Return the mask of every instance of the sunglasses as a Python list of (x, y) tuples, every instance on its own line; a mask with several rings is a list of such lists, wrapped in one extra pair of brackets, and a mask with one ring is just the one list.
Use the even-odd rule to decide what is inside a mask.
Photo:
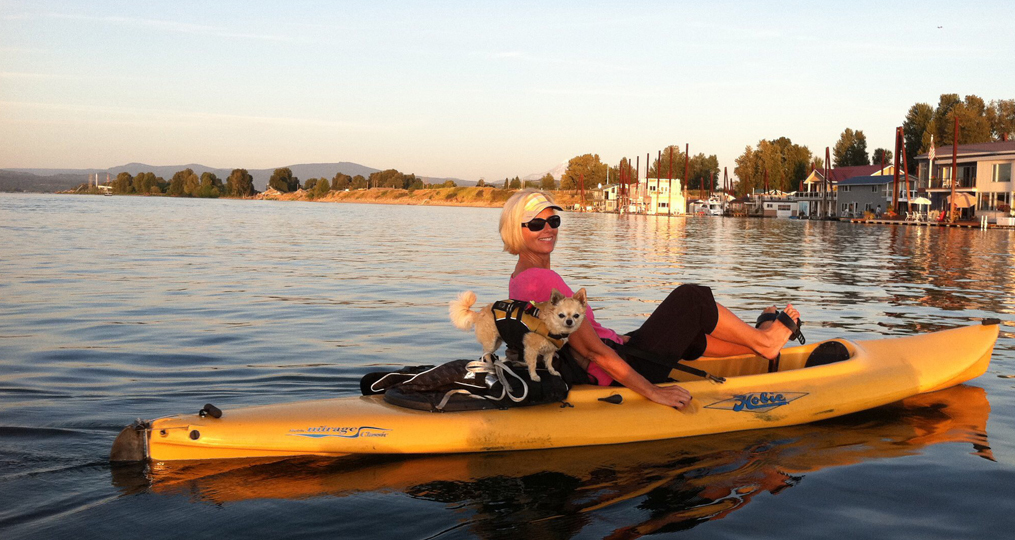
[(534, 218), (527, 222), (520, 225), (524, 228), (527, 228), (531, 231), (535, 232), (542, 231), (548, 223), (551, 228), (555, 229), (559, 228), (561, 221), (561, 217), (558, 215), (553, 215), (545, 219), (541, 218)]

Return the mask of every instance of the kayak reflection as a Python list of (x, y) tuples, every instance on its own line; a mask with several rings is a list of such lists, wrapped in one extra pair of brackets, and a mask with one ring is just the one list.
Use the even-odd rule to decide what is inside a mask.
[(961, 385), (946, 390), (915, 396), (894, 404), (816, 424), (656, 442), (535, 451), (447, 455), (404, 458), (389, 456), (356, 456), (335, 459), (301, 458), (282, 460), (221, 460), (154, 464), (142, 474), (137, 467), (114, 467), (113, 482), (125, 493), (187, 494), (197, 501), (224, 504), (242, 500), (353, 496), (366, 492), (402, 492), (414, 498), (433, 501), (459, 508), (464, 506), (475, 512), (468, 525), (478, 537), (498, 536), (505, 527), (523, 527), (527, 534), (543, 531), (563, 538), (578, 533), (601, 510), (623, 501), (636, 501), (644, 521), (614, 530), (613, 536), (626, 538), (692, 527), (742, 508), (758, 493), (775, 493), (798, 484), (807, 472), (873, 460), (919, 454), (925, 447), (941, 443), (970, 443), (973, 454), (993, 461), (985, 430), (990, 409), (984, 389)]

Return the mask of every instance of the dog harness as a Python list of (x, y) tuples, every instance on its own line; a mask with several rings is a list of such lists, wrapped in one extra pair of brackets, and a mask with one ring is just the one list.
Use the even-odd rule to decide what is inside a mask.
[(492, 308), (496, 326), (502, 340), (510, 347), (520, 351), (524, 349), (523, 338), (526, 333), (533, 332), (545, 337), (559, 350), (567, 341), (567, 334), (552, 334), (543, 321), (539, 319), (539, 309), (530, 302), (514, 300), (501, 300), (493, 303)]

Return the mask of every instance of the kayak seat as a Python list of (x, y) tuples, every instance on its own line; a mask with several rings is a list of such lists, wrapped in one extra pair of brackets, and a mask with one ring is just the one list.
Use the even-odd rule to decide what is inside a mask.
[(813, 367), (830, 364), (850, 359), (850, 354), (848, 348), (842, 343), (834, 340), (821, 343), (812, 351), (807, 360), (804, 367)]

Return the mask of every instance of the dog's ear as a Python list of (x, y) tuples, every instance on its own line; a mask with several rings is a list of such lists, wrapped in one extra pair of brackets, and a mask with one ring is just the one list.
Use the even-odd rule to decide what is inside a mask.
[(585, 288), (581, 288), (573, 295), (573, 299), (579, 301), (583, 306), (587, 304), (587, 297)]
[(563, 294), (554, 288), (551, 293), (550, 300), (551, 305), (557, 305), (561, 300), (565, 298)]

